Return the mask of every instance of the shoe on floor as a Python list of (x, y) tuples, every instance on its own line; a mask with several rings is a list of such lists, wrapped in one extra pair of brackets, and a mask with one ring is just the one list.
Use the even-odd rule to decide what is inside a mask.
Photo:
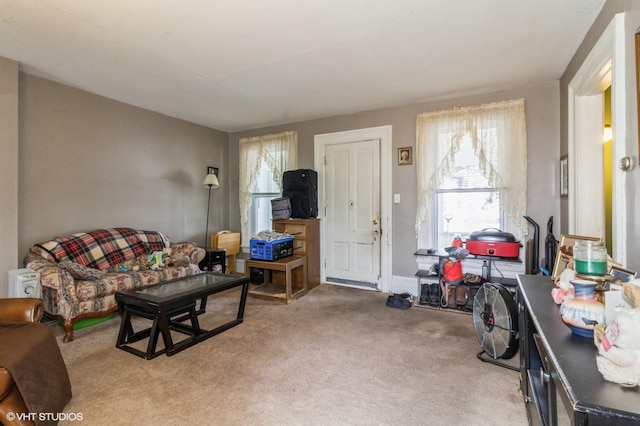
[(407, 309), (411, 307), (410, 294), (408, 299), (398, 294), (394, 294), (387, 297), (386, 306), (401, 309)]
[(409, 293), (402, 293), (400, 294), (396, 294), (396, 296), (398, 296), (404, 299), (411, 301), (412, 297), (413, 296)]

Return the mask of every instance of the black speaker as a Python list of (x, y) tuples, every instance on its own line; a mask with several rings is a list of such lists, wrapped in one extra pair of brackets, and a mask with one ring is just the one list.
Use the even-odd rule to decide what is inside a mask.
[(251, 269), (250, 267), (250, 282), (253, 284), (263, 284), (264, 282), (264, 269), (260, 268), (256, 268), (252, 267)]
[(291, 218), (316, 218), (318, 213), (317, 176), (317, 172), (310, 169), (299, 169), (283, 172), (283, 197), (290, 198), (291, 208)]
[(226, 272), (226, 252), (223, 250), (212, 250), (210, 249), (206, 251), (205, 258), (199, 263), (199, 267), (202, 271), (206, 271), (224, 273)]

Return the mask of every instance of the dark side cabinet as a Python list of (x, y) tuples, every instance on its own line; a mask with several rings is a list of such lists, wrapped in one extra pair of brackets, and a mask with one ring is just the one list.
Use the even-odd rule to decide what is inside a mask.
[(221, 273), (226, 273), (226, 255), (224, 250), (215, 250), (207, 249), (204, 259), (199, 263), (199, 266), (202, 271), (216, 272)]
[(605, 380), (597, 370), (596, 362), (597, 350), (592, 339), (575, 335), (565, 326), (560, 317), (559, 308), (552, 300), (551, 293), (554, 285), (549, 277), (534, 275), (518, 275), (517, 300), (519, 319), (520, 362), (521, 388), (525, 401), (529, 423), (535, 425), (640, 425), (640, 387), (627, 388)]

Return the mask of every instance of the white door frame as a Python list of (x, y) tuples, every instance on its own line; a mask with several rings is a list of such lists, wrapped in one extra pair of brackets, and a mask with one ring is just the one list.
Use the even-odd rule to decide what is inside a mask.
[[(324, 202), (325, 198), (324, 187), (324, 181), (325, 167), (324, 163), (325, 147), (329, 145), (342, 144), (366, 140), (380, 139), (380, 210), (381, 214), (380, 221), (381, 233), (380, 247), (381, 251), (380, 268), (380, 292), (390, 292), (392, 283), (392, 179), (391, 169), (392, 157), (392, 125), (384, 126), (316, 135), (314, 137), (314, 166), (318, 174), (318, 196), (319, 204), (318, 215), (320, 219), (324, 218)], [(325, 245), (324, 224), (321, 219), (320, 243), (321, 275), (321, 282), (326, 282), (324, 255)]]
[[(568, 93), (568, 154), (569, 176), (568, 225), (570, 234), (605, 237), (604, 217), (602, 132), (604, 120), (603, 115), (603, 92), (610, 84), (612, 88), (612, 128), (614, 133), (613, 146), (613, 162), (625, 156), (626, 129), (624, 12), (614, 17), (570, 83)], [(626, 185), (624, 172), (613, 166), (613, 200), (612, 257), (623, 264), (627, 264), (626, 237), (627, 208), (625, 194)]]

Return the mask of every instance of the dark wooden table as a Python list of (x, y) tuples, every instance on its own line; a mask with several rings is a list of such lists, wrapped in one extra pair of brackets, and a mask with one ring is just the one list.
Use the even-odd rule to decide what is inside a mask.
[[(170, 356), (239, 324), (243, 322), (243, 318), (250, 278), (239, 275), (228, 275), (206, 272), (146, 287), (116, 292), (115, 296), (122, 319), (116, 347), (146, 359), (152, 359), (164, 353)], [(237, 317), (211, 330), (201, 329), (197, 316), (205, 312), (207, 297), (213, 294), (242, 286)], [(134, 331), (131, 321), (131, 316), (138, 316), (152, 320), (152, 326), (137, 332)], [(129, 345), (146, 338), (149, 339), (146, 352)], [(174, 344), (171, 334), (172, 330), (190, 336)], [(156, 351), (157, 340), (161, 333), (165, 348)], [(196, 303), (200, 299), (200, 307), (196, 310)], [(191, 324), (184, 324), (188, 319)]]
[(537, 275), (518, 275), (518, 286), (517, 299), (520, 316), (521, 386), (525, 399), (530, 424), (554, 425), (559, 424), (590, 425), (640, 425), (640, 387), (629, 388), (605, 380), (599, 372), (596, 363), (597, 350), (592, 339), (572, 334), (569, 328), (562, 322), (559, 312), (559, 306), (554, 303), (550, 292), (555, 286), (549, 277)]

